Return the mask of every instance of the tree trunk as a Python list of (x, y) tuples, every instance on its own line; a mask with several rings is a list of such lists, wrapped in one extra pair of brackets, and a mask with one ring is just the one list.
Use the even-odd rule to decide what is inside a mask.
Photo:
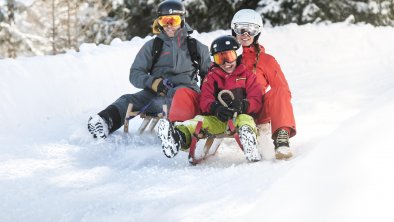
[(55, 8), (56, 8), (55, 6), (56, 0), (52, 0), (52, 9), (51, 14), (52, 12), (52, 19), (51, 17), (52, 21), (52, 51), (53, 55), (57, 54), (56, 45), (56, 26), (55, 21), (56, 23), (55, 14)]

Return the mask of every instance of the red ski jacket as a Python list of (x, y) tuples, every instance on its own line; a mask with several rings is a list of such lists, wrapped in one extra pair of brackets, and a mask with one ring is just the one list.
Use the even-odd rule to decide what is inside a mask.
[(200, 107), (203, 114), (211, 114), (211, 107), (214, 102), (218, 101), (218, 95), (221, 90), (230, 90), (234, 95), (235, 99), (246, 99), (249, 103), (247, 114), (254, 116), (259, 113), (262, 107), (262, 97), (261, 86), (256, 80), (256, 75), (246, 69), (246, 68), (243, 64), (239, 64), (236, 68), (233, 73), (229, 74), (225, 72), (219, 67), (215, 66), (211, 68), (204, 80), (201, 90), (200, 101)]

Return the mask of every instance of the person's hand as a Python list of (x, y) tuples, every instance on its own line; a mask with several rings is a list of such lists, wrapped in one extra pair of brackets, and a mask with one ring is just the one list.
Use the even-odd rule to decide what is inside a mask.
[(233, 102), (233, 98), (227, 93), (223, 93), (221, 96), (222, 101), (228, 106), (231, 106), (229, 105)]
[(247, 113), (247, 110), (249, 106), (249, 102), (246, 100), (237, 100), (237, 99), (231, 102), (230, 106), (234, 111), (235, 112), (239, 113), (237, 114), (242, 114)]
[(154, 80), (151, 87), (153, 91), (157, 93), (157, 94), (161, 96), (165, 96), (167, 94), (168, 90), (167, 86), (164, 83), (163, 79), (162, 78), (158, 78)]
[(225, 122), (232, 118), (234, 114), (234, 110), (230, 108), (221, 105), (217, 107), (215, 111), (215, 116), (220, 120), (224, 122)]

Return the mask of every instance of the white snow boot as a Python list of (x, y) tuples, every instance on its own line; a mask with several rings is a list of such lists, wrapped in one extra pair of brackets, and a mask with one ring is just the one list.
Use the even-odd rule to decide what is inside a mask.
[(288, 131), (284, 130), (285, 129), (280, 129), (277, 133), (276, 137), (274, 141), (275, 149), (275, 155), (276, 159), (281, 160), (285, 160), (291, 158), (293, 155), (293, 153), (289, 145), (289, 135)]
[(175, 130), (173, 126), (166, 118), (165, 120), (164, 118), (159, 120), (158, 125), (158, 137), (160, 138), (163, 152), (166, 157), (171, 158), (177, 155), (179, 151), (179, 150), (184, 142), (184, 137), (180, 131), (176, 129)]
[(105, 138), (108, 136), (109, 132), (108, 126), (106, 122), (103, 118), (98, 115), (94, 115), (94, 116), (89, 118), (88, 123), (88, 129), (91, 134), (92, 134), (94, 138)]
[(259, 161), (263, 158), (257, 148), (257, 141), (256, 134), (250, 126), (245, 125), (240, 127), (238, 131), (240, 139), (241, 145), (242, 143), (244, 153), (247, 160), (251, 162), (255, 162)]

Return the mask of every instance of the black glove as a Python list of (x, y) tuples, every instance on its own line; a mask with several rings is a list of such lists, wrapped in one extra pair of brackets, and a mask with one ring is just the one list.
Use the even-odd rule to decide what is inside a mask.
[(167, 94), (169, 87), (171, 87), (173, 88), (174, 86), (169, 80), (160, 78), (158, 78), (154, 80), (152, 84), (152, 90), (156, 92), (157, 94), (161, 96), (165, 96)]
[(247, 110), (249, 106), (249, 102), (246, 100), (239, 100), (237, 99), (231, 102), (230, 107), (235, 111), (233, 112), (237, 112), (237, 114), (243, 114), (247, 113)]
[(226, 107), (222, 105), (219, 105), (215, 110), (215, 116), (220, 120), (224, 122), (225, 122), (232, 118), (234, 114), (234, 110), (230, 108)]
[(232, 97), (227, 93), (223, 93), (221, 96), (221, 98), (225, 104), (227, 104), (229, 107), (230, 105), (233, 101)]
[(161, 80), (158, 85), (157, 89), (157, 93), (162, 96), (165, 96), (166, 95), (168, 91), (168, 87), (164, 85), (164, 81), (162, 80)]

